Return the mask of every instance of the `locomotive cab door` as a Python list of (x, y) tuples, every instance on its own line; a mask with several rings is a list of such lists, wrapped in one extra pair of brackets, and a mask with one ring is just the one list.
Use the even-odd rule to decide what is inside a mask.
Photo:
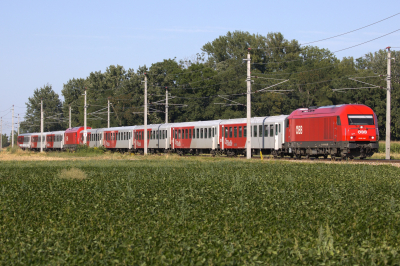
[(274, 149), (277, 150), (279, 149), (279, 141), (280, 133), (279, 135), (280, 124), (276, 123), (275, 123), (274, 136)]

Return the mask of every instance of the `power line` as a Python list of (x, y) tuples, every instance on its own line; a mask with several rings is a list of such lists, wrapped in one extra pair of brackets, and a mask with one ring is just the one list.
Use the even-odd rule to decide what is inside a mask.
[(318, 42), (327, 40), (342, 36), (359, 30), (366, 28), (379, 23), (386, 20), (391, 18), (400, 14), (400, 13), (397, 13), (393, 15), (386, 18), (373, 23), (362, 27), (351, 31), (346, 32), (341, 34), (326, 38), (310, 42), (301, 44), (299, 45), (305, 45)]
[(349, 49), (359, 46), (364, 44), (375, 40), (386, 36), (398, 31), (400, 31), (400, 29), (398, 29), (396, 30), (391, 32), (378, 37), (362, 43), (349, 47), (332, 52), (335, 53)]

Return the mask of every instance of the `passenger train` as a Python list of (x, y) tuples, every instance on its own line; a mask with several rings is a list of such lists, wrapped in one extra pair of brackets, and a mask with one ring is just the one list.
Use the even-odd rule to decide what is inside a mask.
[[(305, 157), (313, 157), (350, 158), (359, 157), (363, 159), (377, 151), (379, 137), (377, 117), (371, 108), (360, 104), (345, 104), (329, 106), (304, 108), (298, 109), (287, 115), (251, 118), (251, 129), (247, 130), (247, 118), (161, 124), (151, 124), (147, 126), (147, 135), (148, 149), (150, 153), (175, 152), (181, 155), (186, 154), (205, 154), (234, 156), (241, 155), (246, 155), (247, 141), (247, 134), (250, 134), (252, 154), (271, 154), (275, 157), (289, 156), (298, 158)], [(103, 147), (112, 151), (144, 153), (144, 125), (132, 126), (94, 129), (87, 127), (87, 136), (86, 145), (90, 147)], [(35, 150), (40, 150), (42, 144), (45, 151), (54, 150), (73, 150), (79, 145), (84, 145), (84, 127), (76, 127), (61, 131), (43, 133), (43, 138), (40, 142), (41, 133), (27, 133), (18, 135), (18, 144), (22, 149)]]

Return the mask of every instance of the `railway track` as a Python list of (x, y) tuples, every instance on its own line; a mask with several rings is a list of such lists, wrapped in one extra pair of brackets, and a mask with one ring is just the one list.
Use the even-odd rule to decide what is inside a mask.
[[(300, 159), (291, 158), (287, 157), (281, 158), (280, 157), (272, 159), (271, 157), (265, 157), (262, 159), (267, 160), (287, 161), (316, 162), (328, 162), (333, 161), (342, 162), (340, 161), (347, 162), (352, 162), (373, 163), (383, 163), (381, 164), (390, 163), (400, 163), (400, 160), (396, 160), (376, 159), (352, 159), (344, 160), (340, 158), (335, 158), (337, 159), (333, 160), (330, 158), (325, 159), (323, 158), (312, 158), (308, 159), (304, 158), (299, 160)], [(244, 156), (231, 157), (225, 156), (218, 156), (218, 158), (231, 158), (244, 159), (248, 159)], [(261, 156), (252, 156), (251, 160), (261, 160)], [(212, 156), (207, 154), (202, 154), (200, 155), (196, 155), (196, 157), (210, 157)], [(195, 157), (194, 155), (181, 155), (184, 157)]]

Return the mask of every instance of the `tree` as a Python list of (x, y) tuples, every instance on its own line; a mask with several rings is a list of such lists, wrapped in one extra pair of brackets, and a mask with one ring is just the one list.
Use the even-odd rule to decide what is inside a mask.
[(8, 140), (8, 136), (5, 134), (4, 134), (0, 137), (2, 137), (2, 146), (3, 148), (9, 146), (9, 144), (10, 144)]
[(44, 122), (44, 132), (55, 131), (59, 130), (64, 129), (63, 122), (62, 105), (58, 94), (55, 93), (50, 85), (48, 84), (39, 89), (35, 89), (33, 96), (28, 98), (28, 102), (26, 104), (27, 108), (25, 116), (25, 121), (21, 123), (21, 127), (24, 132), (40, 132), (41, 116), (41, 100), (43, 100)]

